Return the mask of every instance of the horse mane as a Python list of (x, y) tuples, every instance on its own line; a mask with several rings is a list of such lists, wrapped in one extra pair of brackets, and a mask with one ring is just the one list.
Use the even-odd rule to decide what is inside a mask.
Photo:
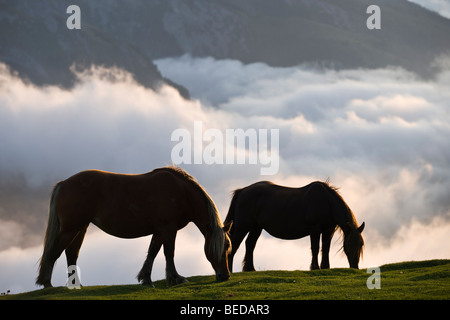
[[(347, 226), (351, 229), (357, 228), (358, 224), (354, 215), (352, 211), (340, 194), (339, 191), (339, 187), (334, 186), (330, 184), (330, 180), (328, 177), (325, 182), (323, 182), (324, 187), (328, 190), (333, 199), (340, 205), (344, 207), (346, 213)], [(343, 231), (347, 231), (342, 229), (342, 226), (338, 225), (338, 227)]]
[(212, 199), (203, 187), (199, 184), (195, 178), (180, 167), (172, 166), (166, 166), (168, 167), (159, 168), (152, 171), (169, 171), (175, 175), (185, 180), (198, 191), (199, 191), (205, 200), (207, 204), (208, 209), (211, 232), (211, 240), (207, 249), (220, 260), (223, 253), (225, 241), (225, 235), (222, 229), (223, 225), (217, 207)]

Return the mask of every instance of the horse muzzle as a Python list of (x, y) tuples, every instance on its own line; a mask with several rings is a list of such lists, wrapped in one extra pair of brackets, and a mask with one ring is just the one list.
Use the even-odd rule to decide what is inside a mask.
[(230, 278), (230, 274), (228, 273), (224, 274), (216, 274), (216, 281), (220, 282), (228, 280)]

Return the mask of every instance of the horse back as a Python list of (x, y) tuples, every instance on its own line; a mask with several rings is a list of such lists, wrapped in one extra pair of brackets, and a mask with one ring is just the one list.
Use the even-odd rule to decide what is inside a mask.
[(121, 237), (135, 237), (147, 235), (155, 232), (155, 226), (162, 224), (176, 228), (184, 227), (190, 221), (191, 207), (190, 197), (187, 191), (187, 183), (179, 176), (168, 170), (156, 170), (143, 174), (123, 174), (94, 170), (88, 170), (77, 173), (61, 183), (61, 188), (57, 205), (65, 215), (62, 220), (66, 220), (72, 224), (85, 224), (92, 222), (105, 232)]
[(261, 181), (239, 190), (237, 199), (234, 199), (234, 225), (241, 225), (248, 229), (256, 225), (260, 228), (264, 229), (272, 235), (279, 238), (288, 239), (295, 239), (303, 237), (310, 234), (314, 229), (326, 224), (332, 224), (329, 209), (329, 194), (323, 186), (321, 182), (314, 182), (306, 186), (299, 188), (292, 188), (277, 185), (267, 181)]

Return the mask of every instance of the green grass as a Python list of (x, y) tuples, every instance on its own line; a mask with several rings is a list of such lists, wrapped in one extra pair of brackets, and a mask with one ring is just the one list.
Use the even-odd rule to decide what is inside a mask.
[(450, 260), (431, 260), (416, 262), (405, 262), (381, 266), (381, 289), (375, 289), (369, 290), (365, 284), (370, 275), (365, 270), (343, 269), (337, 269), (310, 271), (264, 271), (241, 273), (234, 273), (229, 281), (217, 283), (214, 276), (197, 276), (188, 278), (189, 282), (185, 284), (169, 287), (163, 280), (155, 282), (155, 288), (150, 288), (139, 285), (95, 286), (84, 287), (79, 290), (70, 290), (66, 287), (48, 288), (20, 294), (3, 296), (0, 299), (67, 300), (89, 300), (93, 299), (108, 300), (112, 299), (133, 300), (153, 299), (172, 300), (196, 299), (215, 300), (262, 300), (321, 299), (349, 299), (353, 300), (364, 299), (372, 300), (389, 299), (450, 299)]

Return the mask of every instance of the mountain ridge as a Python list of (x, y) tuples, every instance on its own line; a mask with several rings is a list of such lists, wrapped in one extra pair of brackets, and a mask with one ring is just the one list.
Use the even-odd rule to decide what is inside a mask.
[[(450, 20), (405, 0), (388, 0), (368, 1), (342, 0), (338, 2), (329, 0), (286, 0), (274, 2), (270, 0), (218, 0), (214, 1), (198, 0), (187, 1), (173, 0), (160, 0), (104, 3), (89, 1), (48, 0), (44, 1), (15, 2), (0, 1), (0, 61), (7, 64), (21, 75), (40, 85), (53, 84), (71, 87), (77, 79), (69, 69), (74, 64), (83, 69), (95, 65), (123, 68), (133, 74), (138, 82), (155, 90), (164, 84), (177, 85), (162, 76), (153, 61), (160, 58), (190, 54), (195, 57), (211, 56), (216, 59), (236, 59), (245, 63), (262, 62), (272, 66), (286, 67), (303, 64), (323, 65), (337, 69), (358, 68), (382, 68), (390, 66), (398, 66), (426, 77), (432, 74), (431, 65), (436, 58), (450, 53)], [(66, 8), (73, 3), (81, 8), (81, 30), (68, 30), (66, 26)], [(381, 10), (381, 30), (369, 30), (366, 26), (367, 15), (366, 10), (370, 4), (377, 4)], [(178, 87), (181, 92), (188, 96), (186, 89)]]

